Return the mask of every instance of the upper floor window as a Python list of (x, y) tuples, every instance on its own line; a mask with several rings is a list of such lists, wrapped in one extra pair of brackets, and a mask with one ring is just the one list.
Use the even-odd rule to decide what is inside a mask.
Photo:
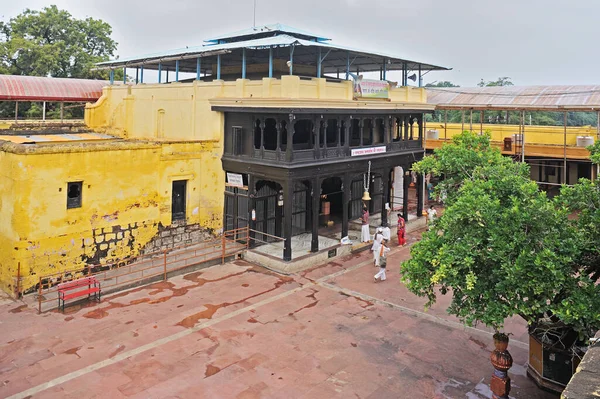
[(69, 182), (67, 189), (67, 209), (76, 208), (81, 207), (82, 203), (82, 181), (78, 182)]
[(312, 120), (308, 119), (303, 119), (296, 121), (294, 126), (293, 145), (293, 149), (296, 150), (311, 149), (313, 140), (313, 124)]
[(277, 121), (273, 118), (266, 118), (263, 133), (264, 150), (277, 150)]

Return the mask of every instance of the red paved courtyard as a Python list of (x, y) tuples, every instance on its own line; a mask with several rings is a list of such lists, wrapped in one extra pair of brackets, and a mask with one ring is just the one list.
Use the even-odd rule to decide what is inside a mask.
[[(163, 282), (103, 297), (102, 303), (69, 307), (64, 314), (55, 311), (38, 315), (36, 310), (20, 302), (3, 301), (0, 307), (0, 397), (30, 398), (437, 398), (491, 398), (488, 383), (493, 369), (488, 359), (493, 343), (489, 330), (466, 328), (444, 312), (447, 302), (443, 301), (424, 314), (422, 300), (409, 293), (399, 281), (399, 263), (409, 255), (409, 248), (393, 248), (390, 258), (387, 281), (374, 284), (370, 250), (293, 276), (280, 276), (240, 260), (208, 268)], [(527, 352), (525, 324), (519, 320), (511, 320), (506, 329), (514, 333), (509, 348), (515, 361), (511, 373), (513, 398), (552, 398), (556, 397), (538, 389), (525, 375)]]

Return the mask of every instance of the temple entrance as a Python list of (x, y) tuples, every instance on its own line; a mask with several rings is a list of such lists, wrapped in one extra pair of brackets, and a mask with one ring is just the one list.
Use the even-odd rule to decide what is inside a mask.
[(339, 227), (340, 230), (343, 217), (343, 194), (342, 179), (338, 177), (331, 177), (323, 180), (320, 189), (320, 201), (319, 224), (320, 228), (332, 228)]
[(264, 235), (257, 233), (256, 238), (263, 242), (271, 242), (275, 239), (266, 235), (281, 237), (283, 232), (282, 231), (283, 204), (282, 199), (282, 188), (278, 183), (271, 181), (259, 180), (256, 184), (255, 217), (254, 229), (258, 232), (267, 233)]

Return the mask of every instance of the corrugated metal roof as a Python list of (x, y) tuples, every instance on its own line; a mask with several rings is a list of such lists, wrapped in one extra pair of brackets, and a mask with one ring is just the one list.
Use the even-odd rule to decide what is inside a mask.
[[(366, 51), (324, 42), (317, 42), (298, 38), (285, 34), (280, 34), (275, 36), (221, 44), (212, 44), (178, 49), (136, 57), (124, 58), (117, 60), (98, 63), (97, 66), (111, 68), (129, 66), (138, 66), (144, 63), (156, 63), (166, 59), (185, 59), (227, 53), (240, 49), (265, 49), (269, 47), (287, 47), (291, 46), (320, 47), (326, 49), (350, 52), (353, 57), (359, 55), (375, 59), (372, 64), (366, 63), (360, 64), (364, 71), (379, 70), (384, 57), (388, 62), (387, 70), (400, 70), (404, 62), (409, 64), (409, 69), (416, 68), (417, 65), (421, 65), (422, 70), (448, 70), (448, 68), (436, 65), (411, 60), (393, 55)], [(345, 65), (345, 60), (338, 63)]]
[(563, 110), (600, 110), (600, 85), (575, 85), (569, 86), (505, 86), (464, 88), (460, 87), (450, 88), (427, 88), (428, 103), (437, 105), (440, 109), (458, 108), (489, 109), (532, 109)]
[(54, 101), (79, 102), (96, 101), (102, 94), (102, 89), (107, 83), (106, 81), (78, 79), (56, 78), (13, 75), (0, 75), (0, 100), (18, 101)]
[(278, 32), (296, 34), (314, 38), (318, 41), (327, 41), (332, 39), (321, 36), (286, 25), (279, 23), (271, 24), (254, 27), (223, 35), (217, 36), (204, 41), (208, 43), (216, 43), (220, 40), (232, 39), (240, 37), (264, 33)]
[(0, 135), (0, 141), (8, 141), (19, 144), (36, 143), (60, 143), (78, 141), (93, 141), (116, 140), (114, 136), (98, 133), (81, 133), (77, 134), (42, 134), (20, 135)]

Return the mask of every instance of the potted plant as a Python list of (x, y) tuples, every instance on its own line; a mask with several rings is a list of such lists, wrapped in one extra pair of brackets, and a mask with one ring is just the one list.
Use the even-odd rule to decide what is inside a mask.
[[(538, 369), (534, 360), (530, 360), (529, 373), (547, 388), (561, 390), (570, 377), (581, 353), (590, 338), (600, 327), (600, 230), (600, 190), (600, 186), (586, 180), (571, 188), (564, 188), (557, 198), (550, 200), (530, 178), (528, 166), (501, 155), (500, 151), (491, 147), (489, 135), (477, 135), (465, 132), (415, 165), (416, 171), (446, 177), (435, 189), (448, 192), (445, 212), (423, 236), (423, 240), (412, 247), (411, 258), (402, 264), (402, 278), (411, 292), (428, 298), (428, 305), (434, 303), (437, 295), (451, 293), (453, 299), (447, 311), (470, 325), (480, 322), (501, 331), (505, 319), (517, 315), (527, 321), (531, 338), (530, 354), (542, 359)], [(567, 358), (571, 367), (557, 367), (553, 362), (565, 363)], [(534, 353), (536, 341), (541, 349)]]

